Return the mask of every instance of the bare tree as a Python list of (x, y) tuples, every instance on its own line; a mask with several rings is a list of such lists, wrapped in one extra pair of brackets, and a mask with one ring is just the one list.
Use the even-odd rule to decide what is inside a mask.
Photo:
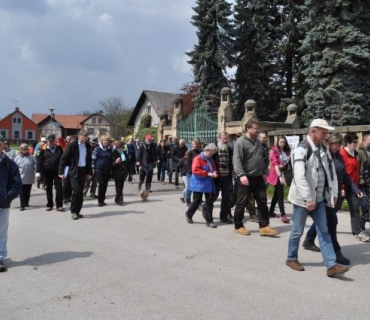
[(99, 108), (103, 113), (105, 117), (111, 124), (112, 137), (118, 138), (122, 136), (126, 136), (133, 132), (132, 128), (128, 128), (126, 124), (127, 124), (129, 118), (134, 108), (129, 108), (125, 106), (123, 102), (121, 97), (110, 97), (99, 101)]

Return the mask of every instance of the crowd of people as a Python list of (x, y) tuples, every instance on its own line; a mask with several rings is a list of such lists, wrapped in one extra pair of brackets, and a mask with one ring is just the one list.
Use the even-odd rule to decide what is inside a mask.
[[(87, 132), (81, 129), (77, 137), (58, 138), (53, 135), (45, 136), (33, 149), (24, 143), (20, 145), (18, 154), (11, 149), (9, 143), (0, 138), (0, 181), (3, 185), (0, 206), (0, 270), (6, 271), (3, 261), (6, 255), (6, 244), (9, 209), (11, 201), (19, 195), (21, 212), (29, 206), (32, 187), (36, 177), (38, 187), (46, 189), (45, 211), (65, 211), (65, 205), (69, 202), (72, 221), (84, 218), (81, 213), (84, 197), (96, 198), (98, 207), (104, 207), (108, 183), (112, 179), (115, 185), (115, 204), (124, 205), (124, 182), (134, 183), (133, 175), (138, 174), (138, 190), (152, 191), (152, 180), (156, 168), (157, 181), (163, 185), (169, 183), (179, 190), (182, 179), (183, 189), (178, 199), (187, 206), (185, 219), (190, 225), (197, 210), (201, 211), (207, 227), (218, 228), (213, 219), (214, 202), (221, 196), (219, 217), (221, 223), (234, 225), (235, 233), (239, 235), (251, 235), (244, 223), (245, 211), (249, 212), (250, 220), (259, 224), (260, 236), (276, 237), (280, 232), (270, 226), (270, 219), (278, 217), (286, 225), (291, 222), (285, 211), (284, 193), (289, 185), (288, 199), (293, 205), (293, 222), (289, 241), (286, 265), (297, 271), (305, 270), (298, 260), (298, 250), (300, 239), (303, 233), (307, 216), (311, 216), (314, 222), (308, 231), (303, 244), (304, 249), (321, 252), (330, 277), (349, 271), (338, 264), (349, 265), (350, 261), (343, 254), (337, 238), (337, 213), (345, 198), (350, 209), (352, 234), (358, 241), (369, 242), (370, 238), (365, 229), (365, 224), (369, 219), (368, 201), (370, 190), (370, 134), (365, 135), (358, 149), (358, 136), (350, 132), (343, 137), (338, 133), (327, 134), (334, 130), (325, 120), (316, 119), (312, 122), (307, 137), (292, 151), (285, 136), (277, 137), (276, 144), (269, 150), (266, 143), (266, 133), (260, 132), (258, 120), (253, 118), (247, 122), (245, 132), (230, 144), (229, 133), (223, 132), (219, 134), (217, 143), (210, 143), (206, 145), (197, 139), (193, 139), (189, 151), (184, 139), (169, 138), (155, 143), (151, 135), (146, 135), (143, 141), (131, 138), (126, 143), (124, 138), (114, 141), (105, 136), (89, 139)], [(270, 207), (267, 200), (267, 185), (274, 187)], [(294, 177), (291, 182), (286, 173), (290, 170)], [(317, 235), (320, 247), (314, 244)], [(274, 211), (277, 204), (281, 215)], [(235, 205), (234, 216), (231, 209)]]

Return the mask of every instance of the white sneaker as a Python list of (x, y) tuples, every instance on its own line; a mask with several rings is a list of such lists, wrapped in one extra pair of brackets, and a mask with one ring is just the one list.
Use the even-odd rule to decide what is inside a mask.
[(368, 242), (370, 241), (370, 237), (365, 234), (364, 232), (360, 232), (360, 233), (354, 236), (355, 238), (356, 239), (363, 242)]

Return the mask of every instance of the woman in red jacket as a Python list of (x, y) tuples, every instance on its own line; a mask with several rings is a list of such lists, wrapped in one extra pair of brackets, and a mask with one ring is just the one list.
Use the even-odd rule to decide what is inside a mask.
[(270, 170), (267, 179), (268, 183), (274, 186), (274, 192), (270, 207), (270, 217), (275, 217), (274, 209), (277, 202), (278, 204), (281, 215), (281, 221), (284, 223), (289, 223), (290, 219), (286, 216), (284, 205), (284, 186), (286, 183), (284, 177), (281, 170), (287, 166), (290, 158), (290, 154), (291, 150), (289, 145), (285, 136), (279, 136), (276, 145), (273, 146), (270, 152), (269, 159), (270, 157)]
[(212, 157), (217, 151), (217, 146), (213, 143), (209, 143), (202, 152), (193, 159), (192, 166), (192, 175), (190, 181), (189, 188), (193, 193), (193, 201), (185, 215), (188, 223), (193, 223), (192, 217), (201, 203), (203, 194), (204, 194), (206, 200), (203, 206), (203, 216), (206, 221), (207, 227), (214, 228), (218, 227), (213, 222), (213, 203), (217, 197), (214, 179), (218, 177), (218, 174), (215, 163)]

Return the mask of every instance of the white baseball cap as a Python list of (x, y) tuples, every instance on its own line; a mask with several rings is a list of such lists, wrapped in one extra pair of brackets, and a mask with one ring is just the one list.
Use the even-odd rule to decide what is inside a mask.
[(329, 125), (327, 121), (323, 119), (314, 119), (311, 123), (310, 128), (317, 127), (325, 129), (330, 131), (334, 131), (335, 129), (334, 127), (330, 126)]
[(40, 141), (45, 142), (47, 141), (45, 137), (41, 137)]

